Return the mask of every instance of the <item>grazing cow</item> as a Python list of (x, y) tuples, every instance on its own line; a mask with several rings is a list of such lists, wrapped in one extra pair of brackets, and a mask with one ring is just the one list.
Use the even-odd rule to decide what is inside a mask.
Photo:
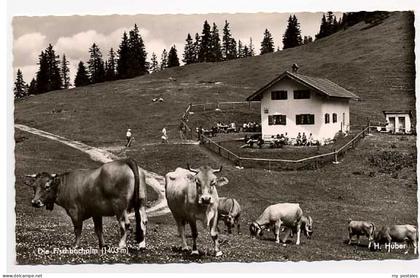
[(386, 244), (387, 249), (389, 254), (391, 247), (391, 242), (407, 242), (408, 246), (405, 253), (406, 255), (409, 251), (410, 246), (413, 246), (414, 250), (414, 254), (417, 254), (418, 235), (416, 227), (413, 225), (395, 225), (391, 226), (383, 226), (382, 229), (377, 232), (374, 237), (375, 245)]
[[(312, 227), (313, 221), (311, 216), (308, 216), (302, 215), (301, 220), (301, 231), (303, 230), (304, 233), (307, 238), (310, 239), (312, 235), (313, 232)], [(287, 226), (283, 226), (283, 230), (281, 231), (290, 231), (290, 237), (294, 238), (293, 237), (297, 232), (296, 226), (292, 228), (288, 228)], [(288, 234), (286, 234), (284, 240), (283, 238), (283, 242), (286, 242), (288, 237)]]
[(240, 225), (239, 220), (241, 212), (241, 208), (239, 204), (235, 199), (231, 198), (227, 198), (221, 197), (220, 199), (219, 197), (218, 214), (218, 220), (223, 220), (228, 230), (228, 233), (231, 234), (232, 232), (232, 227), (233, 229), (236, 223), (237, 229), (237, 233), (240, 234)]
[(199, 255), (196, 244), (196, 240), (198, 235), (196, 221), (201, 220), (206, 227), (210, 227), (210, 234), (214, 243), (214, 248), (215, 256), (219, 256), (223, 254), (219, 249), (217, 225), (217, 209), (219, 200), (216, 187), (224, 185), (228, 183), (228, 179), (224, 177), (217, 177), (215, 174), (220, 172), (222, 168), (215, 170), (208, 166), (204, 166), (197, 169), (193, 169), (188, 166), (188, 170), (182, 168), (178, 168), (173, 172), (168, 173), (165, 178), (166, 180), (166, 196), (169, 207), (177, 224), (179, 234), (182, 240), (182, 250), (189, 250), (186, 240), (185, 233), (185, 225), (187, 222), (190, 226), (193, 240), (192, 254)]
[(34, 191), (34, 196), (32, 200), (32, 206), (39, 208), (45, 205), (48, 210), (53, 210), (54, 203), (64, 208), (74, 224), (75, 241), (74, 248), (79, 247), (83, 223), (86, 219), (93, 218), (95, 232), (99, 240), (99, 248), (105, 246), (102, 229), (102, 216), (116, 216), (120, 227), (121, 237), (119, 244), (120, 249), (126, 247), (127, 230), (129, 223), (128, 214), (130, 210), (134, 208), (136, 223), (136, 239), (139, 244), (139, 248), (145, 248), (145, 237), (147, 218), (145, 211), (146, 195), (146, 186), (144, 172), (140, 171), (135, 161), (131, 159), (125, 159), (107, 163), (96, 169), (82, 169), (57, 175), (43, 172), (35, 175), (31, 175), (31, 185)]
[[(302, 218), (303, 212), (298, 203), (280, 203), (278, 204), (272, 205), (266, 208), (259, 218), (250, 225), (250, 231), (251, 237), (262, 236), (263, 234), (263, 230), (269, 228), (273, 228), (276, 243), (280, 243), (279, 235), (280, 233), (280, 228), (283, 224), (287, 229), (285, 237), (282, 242), (285, 243), (290, 233), (289, 229), (295, 230), (297, 235), (296, 245), (300, 245), (300, 236), (302, 225)], [(310, 238), (312, 234), (312, 218), (308, 217), (307, 219), (308, 223), (305, 226), (304, 232), (307, 237)]]
[(348, 222), (348, 231), (349, 235), (348, 244), (350, 245), (352, 241), (352, 238), (355, 234), (357, 237), (357, 243), (359, 246), (360, 242), (360, 236), (365, 236), (367, 237), (369, 242), (368, 247), (369, 249), (374, 239), (375, 226), (374, 223), (370, 222), (362, 221), (356, 221), (349, 219)]

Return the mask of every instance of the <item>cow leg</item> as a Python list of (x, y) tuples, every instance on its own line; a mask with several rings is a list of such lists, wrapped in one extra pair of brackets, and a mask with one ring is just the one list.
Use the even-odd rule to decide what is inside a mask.
[(357, 245), (360, 245), (360, 236), (358, 233), (357, 238)]
[(348, 245), (350, 245), (352, 241), (352, 234), (350, 231), (349, 234)]
[(285, 235), (282, 240), (282, 241), (285, 245), (289, 236), (292, 232), (292, 229), (286, 227), (285, 230), (286, 234), (285, 232)]
[(184, 251), (188, 251), (189, 249), (189, 248), (186, 241), (185, 230), (185, 221), (182, 220), (178, 221), (177, 219), (177, 222), (178, 232), (181, 238), (182, 243), (181, 250)]
[(279, 237), (281, 224), (282, 224), (281, 220), (278, 220), (275, 224), (274, 226), (275, 240), (276, 243), (280, 243)]
[(211, 220), (210, 225), (210, 234), (214, 243), (214, 248), (215, 256), (217, 257), (222, 255), (222, 253), (219, 248), (218, 234), (217, 229), (217, 222), (216, 220), (217, 214), (216, 217)]
[[(143, 232), (144, 238), (143, 236), (143, 241), (139, 243), (139, 249), (145, 249), (146, 247), (145, 238), (146, 240), (146, 231), (148, 219), (147, 218), (146, 210), (144, 205), (141, 205), (140, 209), (141, 223), (141, 228)], [(127, 219), (128, 221), (128, 216)]]
[(239, 216), (235, 218), (235, 223), (237, 227), (237, 231), (238, 235), (241, 234), (240, 229), (240, 227)]
[(119, 248), (125, 248), (126, 246), (127, 233), (126, 224), (126, 220), (127, 216), (125, 210), (121, 215), (117, 215), (117, 220), (120, 228), (120, 232), (121, 238), (119, 244)]
[(197, 247), (196, 241), (198, 236), (197, 226), (195, 221), (190, 221), (192, 222), (189, 222), (191, 230), (193, 242), (192, 250), (191, 255), (199, 255), (199, 253)]
[(299, 221), (296, 226), (297, 236), (296, 245), (300, 245), (301, 228), (301, 222)]
[(82, 230), (83, 225), (83, 221), (77, 221), (73, 220), (74, 230), (75, 237), (75, 241), (73, 246), (74, 248), (78, 248), (80, 245), (80, 241)]
[(102, 217), (98, 216), (100, 217), (93, 217), (94, 226), (96, 235), (97, 235), (99, 242), (99, 248), (101, 248), (105, 246), (103, 235), (103, 230)]

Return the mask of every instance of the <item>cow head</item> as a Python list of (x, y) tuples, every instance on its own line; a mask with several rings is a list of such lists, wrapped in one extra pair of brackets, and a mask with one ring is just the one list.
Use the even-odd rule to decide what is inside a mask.
[(234, 226), (235, 225), (235, 221), (233, 216), (229, 214), (230, 215), (228, 215), (224, 218), (224, 222), (228, 229), (228, 233), (229, 233), (233, 232), (231, 230)]
[(39, 208), (45, 205), (48, 210), (53, 210), (54, 204), (57, 194), (57, 187), (60, 179), (56, 179), (56, 174), (50, 174), (45, 172), (37, 174), (29, 175), (25, 176), (30, 179), (26, 184), (32, 187), (34, 194), (33, 198), (31, 202), (33, 207)]
[(252, 222), (254, 223), (251, 223), (249, 228), (251, 237), (254, 238), (258, 236), (260, 237), (263, 236), (263, 227), (257, 223), (256, 222)]
[(223, 186), (229, 182), (227, 178), (223, 177), (217, 177), (215, 174), (220, 172), (223, 168), (221, 167), (215, 170), (208, 166), (203, 166), (198, 169), (194, 169), (187, 165), (188, 170), (195, 173), (194, 179), (195, 179), (196, 188), (198, 201), (199, 204), (206, 205), (212, 204), (217, 201), (218, 197), (217, 195), (217, 191), (216, 187)]
[(311, 217), (309, 216), (302, 216), (303, 231), (305, 235), (308, 239), (310, 239), (313, 233), (312, 227), (313, 221)]

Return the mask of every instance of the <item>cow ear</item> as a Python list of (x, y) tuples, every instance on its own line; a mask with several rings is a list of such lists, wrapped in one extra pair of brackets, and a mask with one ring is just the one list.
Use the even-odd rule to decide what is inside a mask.
[(58, 175), (54, 173), (50, 175), (52, 176), (50, 177), (54, 178)]
[(37, 176), (37, 174), (33, 174), (29, 175), (25, 175), (24, 184), (25, 185), (31, 187), (33, 186), (33, 183), (35, 179)]
[(217, 180), (217, 186), (220, 187), (225, 185), (230, 181), (225, 177), (219, 177)]

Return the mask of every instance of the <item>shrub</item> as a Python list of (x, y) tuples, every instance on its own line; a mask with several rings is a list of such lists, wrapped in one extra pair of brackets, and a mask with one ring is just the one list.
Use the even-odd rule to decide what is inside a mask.
[(403, 153), (396, 151), (383, 151), (378, 153), (374, 153), (369, 156), (369, 161), (372, 166), (379, 168), (378, 172), (384, 173), (391, 174), (395, 175), (395, 173), (406, 167), (414, 167), (416, 162), (416, 154), (412, 153)]

